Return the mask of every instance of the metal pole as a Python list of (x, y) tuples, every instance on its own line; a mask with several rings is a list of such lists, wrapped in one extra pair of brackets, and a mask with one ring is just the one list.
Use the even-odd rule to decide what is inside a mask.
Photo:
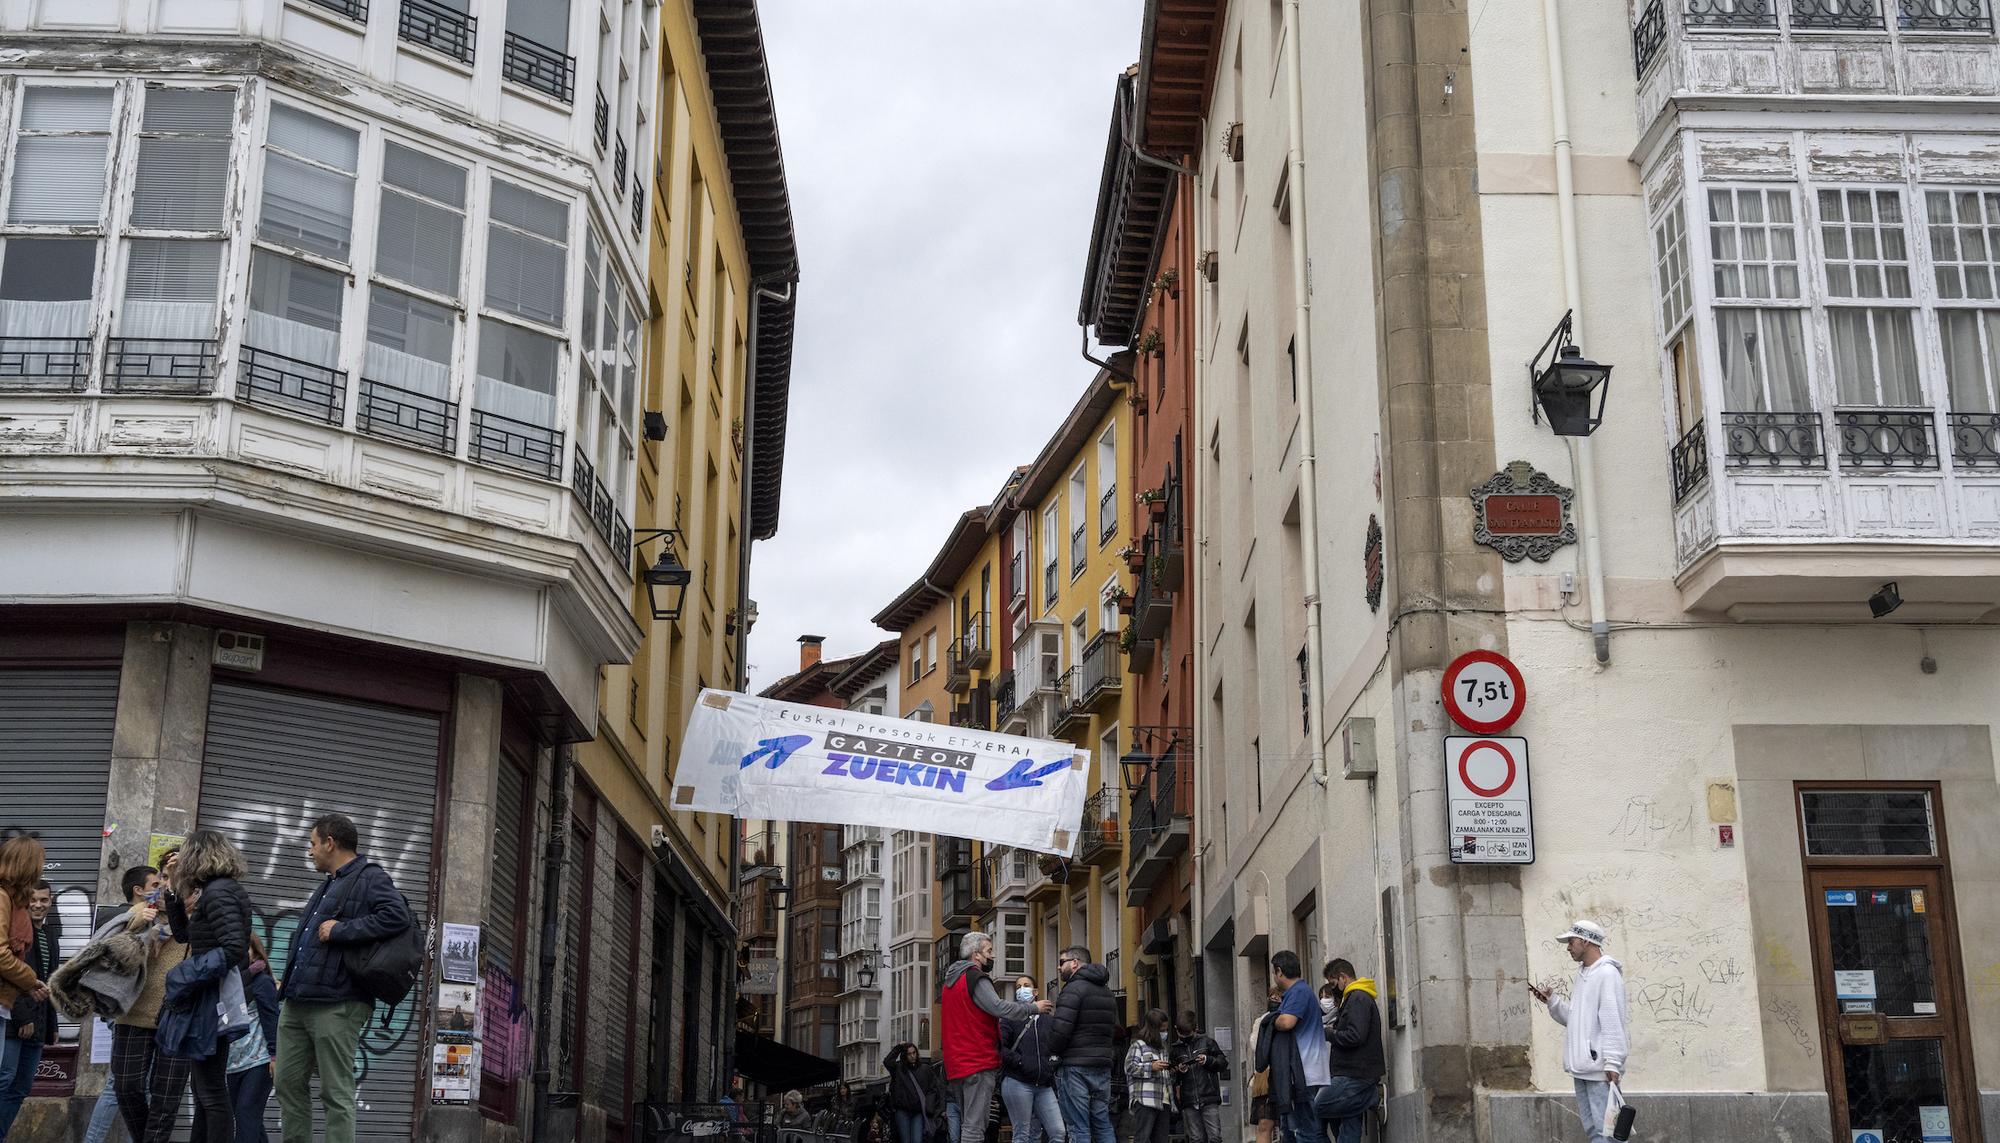
[(552, 776), (550, 825), (544, 860), (541, 939), (536, 1010), (532, 1118), (534, 1139), (545, 1140), (549, 1135), (550, 1054), (562, 895), (562, 878), (566, 859), (571, 776), (574, 759), (574, 745), (562, 744), (556, 747)]

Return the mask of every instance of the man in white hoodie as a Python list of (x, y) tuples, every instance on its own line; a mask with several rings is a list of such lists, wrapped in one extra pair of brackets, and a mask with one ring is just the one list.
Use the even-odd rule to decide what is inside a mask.
[(1628, 1044), (1626, 1028), (1627, 1004), (1621, 963), (1604, 954), (1605, 933), (1597, 923), (1580, 919), (1555, 939), (1564, 942), (1571, 959), (1581, 965), (1568, 1002), (1530, 983), (1529, 990), (1535, 999), (1545, 1004), (1552, 1018), (1566, 1027), (1563, 1061), (1565, 1071), (1573, 1078), (1580, 1116), (1588, 1143), (1604, 1143), (1608, 1138), (1605, 1127), (1608, 1106), (1626, 1068)]

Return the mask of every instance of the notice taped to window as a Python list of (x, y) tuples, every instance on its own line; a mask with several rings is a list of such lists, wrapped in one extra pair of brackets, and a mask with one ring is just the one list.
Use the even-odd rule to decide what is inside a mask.
[(1527, 739), (1518, 737), (1448, 736), (1445, 741), (1449, 851), (1454, 864), (1532, 864), (1535, 858)]

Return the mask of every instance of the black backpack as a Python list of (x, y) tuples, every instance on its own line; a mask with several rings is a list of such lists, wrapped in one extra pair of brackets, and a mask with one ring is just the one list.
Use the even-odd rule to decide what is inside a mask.
[(425, 929), (419, 924), (406, 896), (398, 892), (412, 921), (406, 929), (376, 941), (346, 945), (340, 951), (343, 965), (356, 989), (369, 999), (388, 1005), (382, 1017), (386, 1026), (395, 1007), (415, 989), (427, 961)]

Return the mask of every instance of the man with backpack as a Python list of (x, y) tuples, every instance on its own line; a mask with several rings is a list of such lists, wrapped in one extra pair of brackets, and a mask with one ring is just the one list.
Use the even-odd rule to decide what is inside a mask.
[(353, 1061), (361, 1033), (384, 992), (378, 982), (358, 980), (354, 972), (380, 947), (398, 952), (409, 942), (394, 939), (411, 931), (414, 920), (386, 870), (358, 856), (359, 836), (352, 819), (338, 813), (324, 815), (311, 825), (309, 854), (314, 867), (326, 876), (306, 906), (284, 975), (276, 1067), (276, 1089), (282, 1115), (284, 1143), (311, 1143), (314, 1137), (310, 1081), (317, 1070), (324, 1109), (324, 1139), (329, 1143), (354, 1143), (356, 1098)]

